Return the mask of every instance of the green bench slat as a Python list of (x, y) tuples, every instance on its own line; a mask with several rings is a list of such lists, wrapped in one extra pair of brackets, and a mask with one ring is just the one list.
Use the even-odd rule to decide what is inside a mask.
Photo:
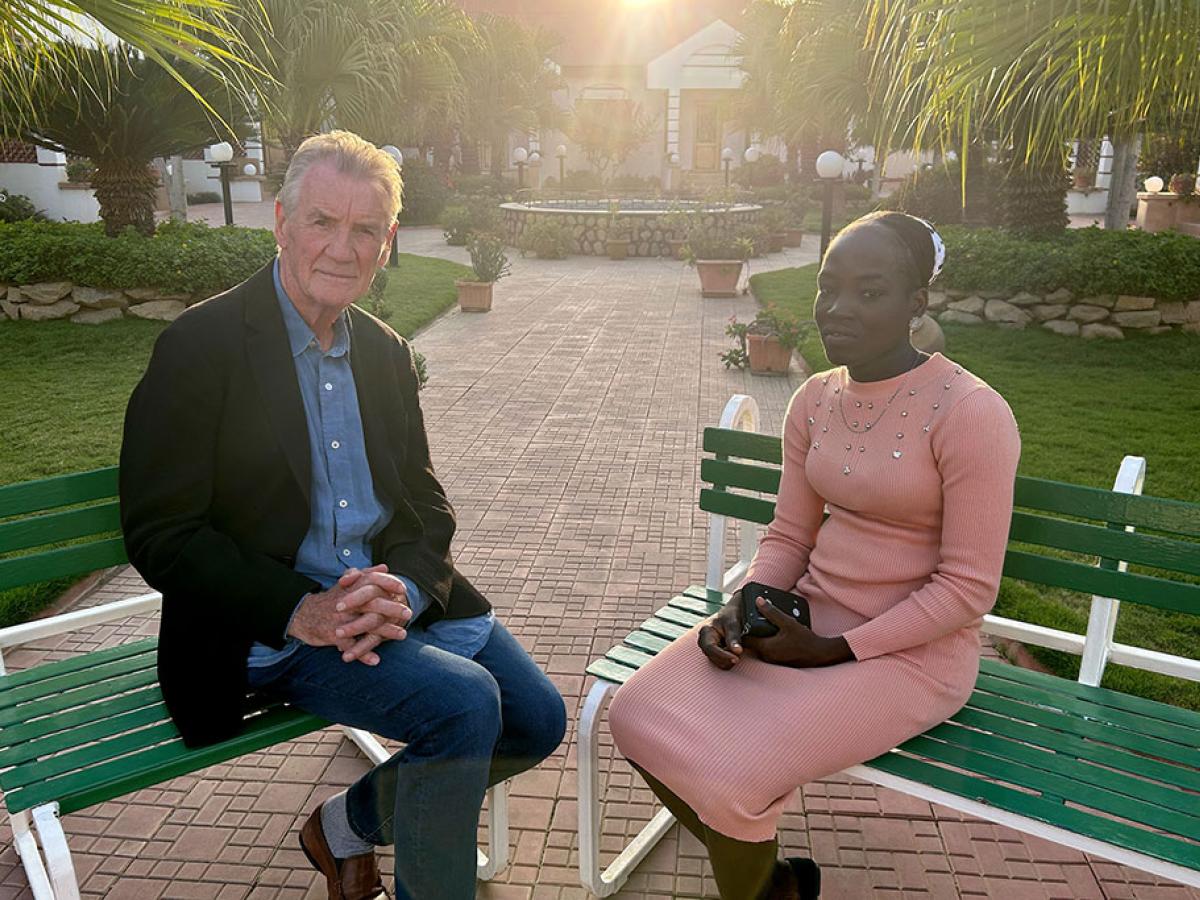
[(41, 715), (40, 702), (49, 699), (68, 699), (72, 691), (122, 675), (156, 667), (156, 657), (145, 654), (139, 654), (106, 662), (97, 666), (65, 674), (0, 692), (0, 709), (6, 710), (20, 707), (18, 713), (23, 717)]
[(706, 458), (701, 461), (700, 479), (718, 488), (736, 488), (774, 494), (778, 494), (781, 469), (734, 462), (717, 459)]
[[(988, 770), (980, 769), (978, 773), (1058, 795), (1065, 785), (1077, 785), (1067, 795), (1076, 805), (1087, 806), (1200, 840), (1200, 804), (1176, 785), (1151, 782), (1000, 736), (976, 731), (957, 724), (943, 723), (925, 732), (921, 738), (944, 744), (961, 751), (982, 754), (995, 761)], [(1012, 771), (1003, 777), (991, 773), (996, 769), (1006, 771), (1006, 765)], [(921, 755), (940, 759), (937, 753), (921, 751)], [(1128, 814), (1133, 808), (1142, 810), (1134, 815)], [(915, 743), (909, 750), (919, 752)]]
[(0, 775), (0, 786), (7, 792), (22, 788), (42, 780), (86, 769), (91, 766), (170, 741), (180, 739), (178, 729), (170, 722), (159, 722), (150, 726), (132, 730), (61, 753), (13, 768)]
[(120, 532), (119, 502), (114, 501), (104, 504), (48, 514), (32, 518), (20, 519), (0, 524), (0, 554), (8, 553), (89, 536)]
[(0, 737), (5, 745), (14, 746), (27, 741), (35, 740), (73, 728), (100, 721), (110, 716), (163, 703), (159, 686), (155, 683), (111, 699), (96, 702), (50, 716), (0, 729)]
[(891, 752), (866, 763), (870, 767), (941, 790), (1102, 841), (1192, 868), (1200, 866), (1200, 850), (1193, 844), (1092, 813), (976, 777), (964, 774), (895, 752)]
[(276, 709), (248, 722), (244, 732), (231, 740), (201, 748), (187, 749), (180, 740), (155, 747), (95, 766), (83, 771), (44, 780), (5, 794), (5, 802), (11, 814), (56, 799), (64, 815), (113, 798), (309, 733), (328, 724), (318, 717), (288, 709)]
[(640, 650), (653, 656), (665, 649), (672, 641), (657, 636), (643, 630), (632, 632), (624, 639), (624, 643), (635, 649)]
[(158, 702), (136, 708), (128, 712), (112, 713), (100, 719), (59, 730), (51, 734), (13, 744), (0, 751), (0, 767), (18, 765), (131, 730), (166, 721), (170, 718), (164, 703)]
[[(151, 667), (118, 677), (110, 681), (78, 689), (66, 696), (47, 698), (38, 705), (37, 714), (43, 717), (59, 714), (97, 700), (102, 700), (120, 692), (130, 691), (158, 683), (156, 668)], [(29, 715), (21, 708), (5, 710), (0, 715), (0, 729), (10, 725), (15, 725), (25, 721)]]
[(1116, 727), (1137, 735), (1155, 737), (1174, 743), (1183, 751), (1191, 748), (1190, 759), (1187, 754), (1180, 761), (1188, 765), (1200, 766), (1200, 744), (1200, 729), (1159, 721), (1045, 689), (996, 677), (982, 671), (976, 683), (976, 691), (996, 694), (1029, 705), (1054, 708), (1072, 716), (1100, 722), (1111, 728)]
[(1190, 584), (1134, 573), (1113, 571), (1074, 561), (1052, 558), (1019, 550), (1008, 549), (1002, 573), (1010, 577), (1138, 603), (1159, 608), (1196, 615), (1200, 613), (1200, 584)]
[(700, 599), (706, 600), (718, 605), (723, 605), (730, 599), (732, 595), (718, 590), (707, 588), (701, 585), (692, 585), (679, 592), (683, 595)]
[(41, 582), (65, 576), (83, 574), (128, 562), (122, 538), (117, 537), (39, 553), (0, 560), (0, 590)]
[[(1115, 729), (1097, 722), (1064, 716), (1059, 712), (1022, 703), (1020, 710), (1020, 720), (1033, 725), (1069, 734), (1088, 740), (1100, 742), (1122, 748), (1135, 753), (1149, 755), (1183, 765), (1189, 764), (1185, 759), (1187, 749), (1174, 742), (1135, 734), (1122, 729)], [(1013, 701), (1007, 697), (975, 691), (968, 702), (972, 708), (1007, 716), (1013, 716)]]
[(587, 666), (586, 673), (617, 684), (622, 684), (635, 673), (636, 668), (623, 665), (608, 659), (603, 658)]
[(85, 669), (110, 661), (142, 653), (154, 653), (157, 646), (157, 639), (152, 638), (69, 657), (0, 676), (0, 693), (11, 688), (44, 680), (64, 674)]
[(1021, 766), (1012, 758), (1000, 758), (951, 744), (943, 743), (922, 735), (903, 743), (899, 749), (925, 759), (943, 764), (1013, 786), (1035, 790), (1058, 799), (1069, 799), (1075, 805), (1195, 839), (1197, 830), (1195, 818), (1080, 781), (1036, 768)]
[(1200, 547), (1195, 543), (1135, 532), (1127, 532), (1106, 526), (1063, 520), (1016, 511), (1011, 518), (1009, 540), (1028, 543), (1105, 558), (1200, 575)]
[(699, 506), (704, 511), (765, 525), (770, 523), (774, 516), (774, 502), (709, 488), (703, 488), (700, 492)]
[(116, 497), (118, 493), (118, 468), (114, 466), (96, 470), (8, 485), (0, 487), (0, 518), (7, 518), (77, 504)]
[(653, 654), (645, 653), (623, 645), (616, 645), (606, 653), (606, 658), (613, 661), (622, 663), (631, 667), (639, 667), (653, 658)]
[(1105, 688), (1092, 686), (1040, 672), (990, 660), (981, 660), (981, 671), (995, 677), (1030, 685), (1114, 708), (1191, 728), (1200, 728), (1200, 713), (1157, 701), (1122, 693)]
[(956, 713), (950, 721), (1037, 746), (1078, 759), (1084, 760), (1147, 779), (1177, 786), (1189, 791), (1200, 792), (1200, 771), (1123, 750), (1093, 741), (1085, 740), (1070, 733), (1045, 726), (1034, 725), (1020, 720), (976, 708), (969, 702), (968, 706)]
[(719, 456), (727, 456), (778, 464), (782, 464), (782, 451), (780, 438), (776, 436), (721, 428), (709, 427), (703, 431), (703, 450)]
[(685, 595), (678, 595), (669, 601), (670, 606), (697, 614), (701, 618), (706, 618), (712, 615), (722, 608), (723, 604), (714, 602)]
[(656, 618), (679, 625), (689, 629), (707, 617), (668, 605), (661, 608), (654, 613)]
[(1019, 507), (1090, 519), (1100, 522), (1134, 526), (1139, 529), (1162, 531), (1200, 538), (1200, 505), (1172, 499), (1114, 492), (1109, 490), (1059, 482), (1026, 476), (1018, 476), (1015, 483), (1014, 504)]
[(642, 630), (654, 635), (670, 640), (674, 640), (686, 633), (688, 629), (681, 625), (651, 617), (640, 625)]

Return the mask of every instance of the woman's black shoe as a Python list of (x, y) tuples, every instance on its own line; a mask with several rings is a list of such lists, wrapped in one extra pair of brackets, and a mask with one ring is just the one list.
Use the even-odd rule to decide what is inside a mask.
[(815, 900), (820, 896), (821, 874), (819, 867), (812, 859), (801, 857), (792, 857), (787, 859), (787, 863), (791, 870), (796, 882), (799, 900)]

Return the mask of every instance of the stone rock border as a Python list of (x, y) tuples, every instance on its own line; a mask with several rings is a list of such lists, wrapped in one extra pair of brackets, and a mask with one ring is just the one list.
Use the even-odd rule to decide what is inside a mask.
[(949, 289), (929, 291), (929, 314), (942, 323), (971, 325), (992, 324), (1002, 327), (1021, 329), (1038, 326), (1065, 336), (1077, 336), (1086, 339), (1123, 339), (1128, 329), (1156, 334), (1177, 330), (1200, 334), (1200, 298), (1189, 302), (1163, 301), (1153, 297), (1129, 295), (1105, 295), (1077, 297), (1067, 289), (1060, 289), (1044, 295), (1022, 292), (1012, 295), (1006, 293), (982, 291), (974, 292)]
[(0, 320), (43, 321), (66, 319), (79, 324), (101, 324), (123, 318), (137, 318), (171, 322), (190, 305), (204, 298), (207, 294), (173, 293), (152, 288), (108, 289), (94, 288), (64, 281), (21, 285), (0, 285)]

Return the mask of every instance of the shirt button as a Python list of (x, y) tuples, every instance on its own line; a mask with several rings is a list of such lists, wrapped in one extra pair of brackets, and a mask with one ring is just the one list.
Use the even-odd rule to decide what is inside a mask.
[(332, 383), (327, 382), (326, 384), (325, 382), (324, 389), (327, 391), (332, 391), (333, 387)]
[(341, 554), (345, 557), (349, 557), (351, 554), (351, 550), (349, 549), (343, 549)]
[(335, 450), (340, 448), (340, 441), (335, 440), (330, 443), (331, 448)]
[(339, 507), (344, 508), (348, 507), (348, 503), (349, 502), (344, 499), (343, 499), (338, 502)]

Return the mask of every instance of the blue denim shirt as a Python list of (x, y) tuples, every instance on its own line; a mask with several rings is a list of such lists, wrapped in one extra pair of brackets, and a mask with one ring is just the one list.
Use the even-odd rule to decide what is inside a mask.
[[(294, 569), (329, 589), (348, 568), (366, 568), (372, 564), (370, 542), (386, 525), (394, 512), (389, 503), (375, 492), (368, 462), (355, 382), (350, 364), (350, 336), (344, 312), (334, 324), (334, 340), (329, 350), (322, 350), (313, 333), (283, 290), (277, 260), (274, 267), (274, 282), (290, 346), (307, 421), (311, 464), (310, 526), (298, 550)], [(464, 619), (439, 621), (427, 629), (413, 628), (409, 636), (472, 658), (489, 638), (494, 617), (490, 614)], [(248, 662), (253, 666), (269, 666), (289, 656), (300, 644), (291, 637), (280, 651), (259, 643), (252, 645)], [(410, 579), (399, 573), (393, 573), (404, 583), (414, 621), (431, 602)]]

